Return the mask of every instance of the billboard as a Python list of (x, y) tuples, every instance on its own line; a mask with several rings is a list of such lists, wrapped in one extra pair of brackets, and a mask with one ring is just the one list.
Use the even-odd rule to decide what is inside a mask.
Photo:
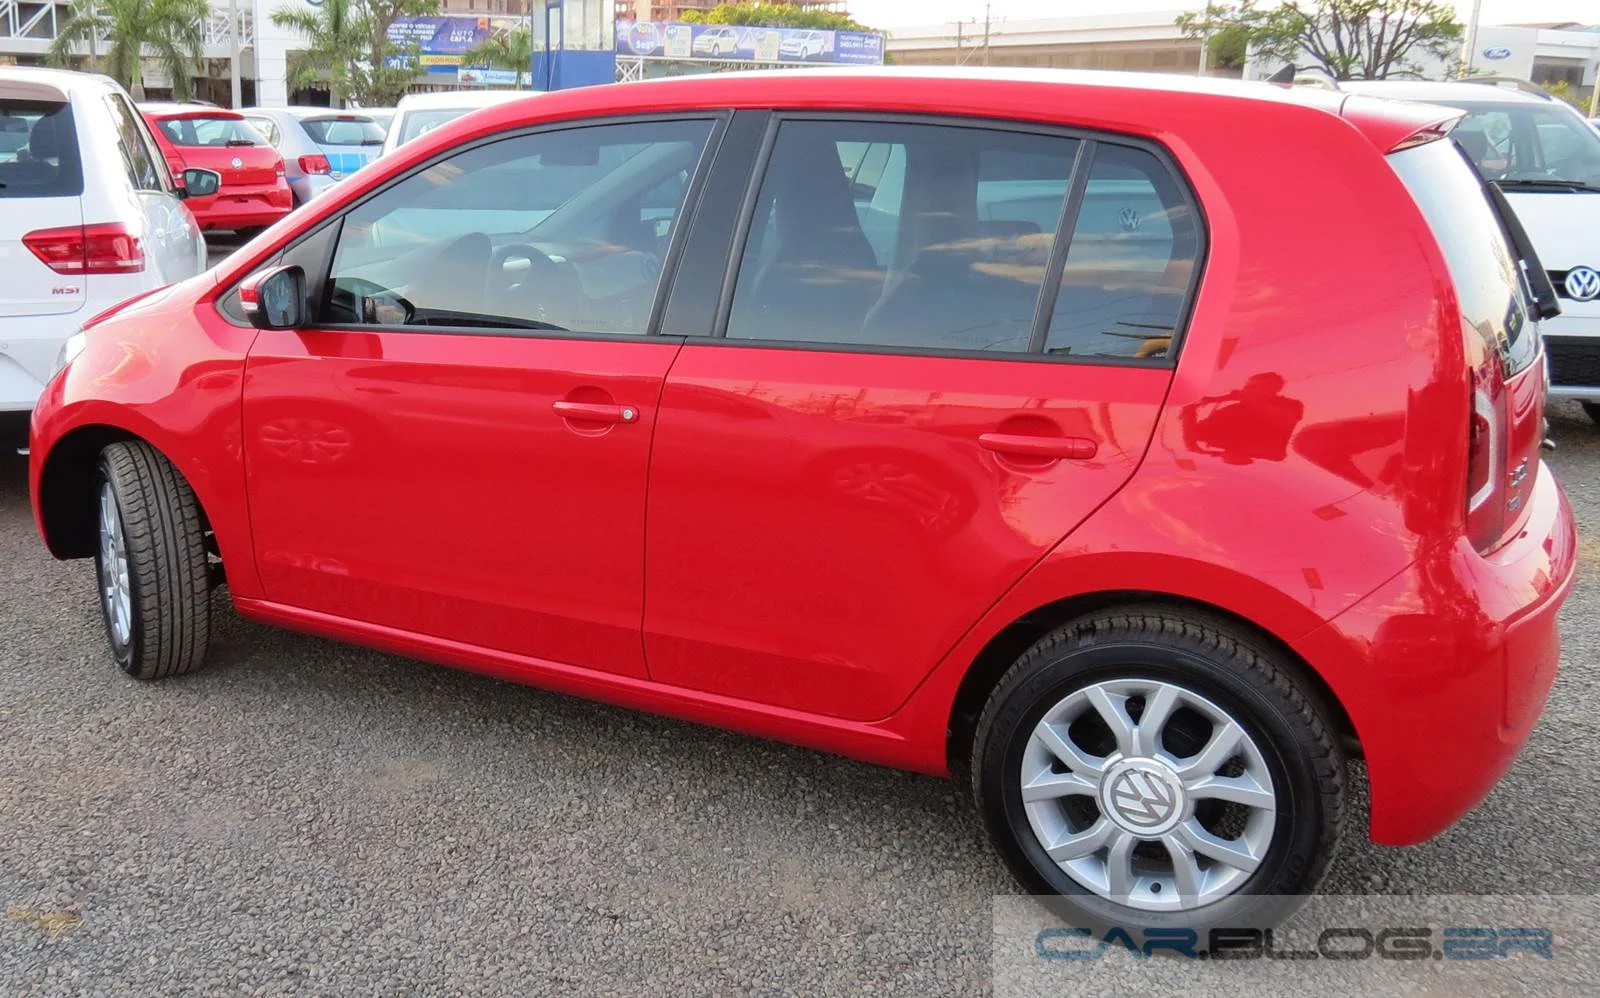
[(618, 55), (670, 60), (867, 65), (878, 65), (884, 62), (885, 38), (881, 33), (863, 32), (619, 20), (616, 24), (616, 50)]
[[(482, 43), (496, 32), (513, 30), (523, 22), (518, 18), (475, 15), (402, 16), (391, 23), (387, 32), (388, 39), (397, 46), (416, 46), (421, 69), (429, 75), (450, 77), (465, 84), (486, 85), (509, 85), (515, 80), (515, 73), (481, 67), (463, 67), (462, 54)], [(407, 61), (407, 57), (390, 57), (391, 64), (400, 65)]]

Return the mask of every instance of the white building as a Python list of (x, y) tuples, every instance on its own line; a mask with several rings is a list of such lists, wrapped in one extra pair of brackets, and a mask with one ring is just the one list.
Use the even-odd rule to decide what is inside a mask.
[(893, 63), (906, 65), (957, 64), (1084, 68), (1196, 73), (1200, 66), (1201, 42), (1184, 36), (1174, 23), (1184, 9), (1177, 7), (1169, 11), (1104, 14), (1028, 20), (973, 21), (897, 29), (889, 33), (887, 51)]

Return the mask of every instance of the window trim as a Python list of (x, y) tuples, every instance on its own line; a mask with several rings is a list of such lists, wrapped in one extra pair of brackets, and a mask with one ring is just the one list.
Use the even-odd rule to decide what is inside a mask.
[[(396, 186), (449, 159), (490, 144), (552, 132), (618, 125), (680, 121), (709, 122), (712, 126), (684, 194), (684, 200), (665, 256), (645, 330), (639, 333), (465, 326), (326, 323), (314, 321), (303, 328), (339, 332), (469, 335), (514, 338), (637, 341), (648, 338), (667, 340), (681, 337), (661, 336), (659, 330), (678, 264), (702, 198), (705, 183), (720, 150), (732, 115), (728, 110), (708, 109), (701, 111), (678, 111), (655, 114), (627, 114), (546, 122), (527, 127), (492, 133), (469, 143), (452, 146), (369, 189), (331, 215), (293, 237), (272, 259), (249, 271), (215, 297), (218, 301), (235, 292), (240, 284), (302, 244), (323, 234), (329, 226), (342, 227), (347, 215)], [(329, 242), (319, 274), (307, 274), (308, 284), (321, 289), (312, 301), (318, 315), (323, 312), (332, 293), (331, 271), (339, 237), (337, 232)]]
[[(1211, 249), (1209, 218), (1191, 182), (1169, 150), (1154, 140), (1121, 133), (1017, 119), (896, 112), (771, 109), (770, 115), (759, 151), (750, 172), (730, 250), (715, 322), (708, 336), (693, 337), (690, 342), (728, 346), (856, 354), (941, 357), (1012, 362), (1040, 362), (1119, 367), (1175, 369), (1189, 328)], [(1081, 182), (1085, 190), (1094, 159), (1083, 155), (1086, 146), (1115, 145), (1147, 151), (1166, 169), (1196, 221), (1196, 262), (1179, 308), (1172, 346), (1164, 357), (1152, 358), (1051, 354), (1030, 340), (1029, 351), (1003, 352), (868, 344), (758, 339), (726, 336), (734, 292), (750, 238), (757, 205), (781, 126), (790, 121), (925, 125), (1021, 133), (1080, 141), (1061, 214), (1064, 223), (1072, 190)], [(1048, 271), (1035, 300), (1035, 338), (1040, 313), (1045, 316), (1045, 333), (1059, 293), (1061, 273)], [(1071, 245), (1070, 230), (1058, 229), (1053, 235), (1051, 259), (1059, 250), (1063, 267)], [(1053, 285), (1047, 301), (1044, 290)]]

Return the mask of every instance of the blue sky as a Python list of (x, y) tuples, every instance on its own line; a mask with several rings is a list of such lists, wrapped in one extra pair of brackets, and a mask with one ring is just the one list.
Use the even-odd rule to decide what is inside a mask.
[[(887, 29), (913, 25), (926, 25), (973, 19), (981, 22), (984, 11), (984, 0), (849, 0), (849, 9), (858, 20), (875, 27)], [(1176, 10), (1203, 5), (1203, 0), (1086, 0), (992, 0), (991, 17), (995, 20), (1016, 20), (1116, 12)], [(1558, 21), (1600, 22), (1600, 4), (1595, 0), (1483, 0), (1482, 24)], [(1464, 22), (1470, 12), (1470, 0), (1459, 4)]]

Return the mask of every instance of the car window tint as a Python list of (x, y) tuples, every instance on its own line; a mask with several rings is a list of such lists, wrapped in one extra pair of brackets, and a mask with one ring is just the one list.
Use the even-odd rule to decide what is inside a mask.
[(727, 333), (732, 338), (870, 345), (893, 348), (968, 351), (1025, 351), (1077, 145), (1073, 139), (993, 129), (887, 122), (790, 121), (782, 124), (762, 184), (737, 279)]
[(386, 135), (385, 130), (374, 121), (366, 117), (340, 116), (301, 119), (301, 124), (313, 141), (323, 146), (382, 146)]
[(280, 145), (280, 133), (276, 125), (271, 119), (263, 118), (248, 118), (247, 121), (259, 131), (274, 148)]
[(1170, 351), (1201, 248), (1198, 222), (1182, 189), (1164, 163), (1147, 150), (1101, 143), (1096, 147), (1080, 208), (1077, 213), (1046, 340), (1046, 352), (1060, 355), (1137, 358), (1165, 357)]
[(121, 96), (113, 94), (105, 98), (115, 127), (118, 147), (131, 183), (136, 190), (165, 191), (162, 169), (157, 162), (163, 158), (153, 156), (133, 111)]
[(66, 103), (0, 99), (0, 198), (74, 197), (82, 194), (84, 185), (74, 122), (70, 106)]
[(650, 318), (670, 234), (713, 123), (679, 120), (584, 127), (511, 138), (470, 149), (420, 171), (351, 210), (344, 219), (331, 270), (332, 296), (323, 318), (327, 322), (465, 326), (643, 334)]

